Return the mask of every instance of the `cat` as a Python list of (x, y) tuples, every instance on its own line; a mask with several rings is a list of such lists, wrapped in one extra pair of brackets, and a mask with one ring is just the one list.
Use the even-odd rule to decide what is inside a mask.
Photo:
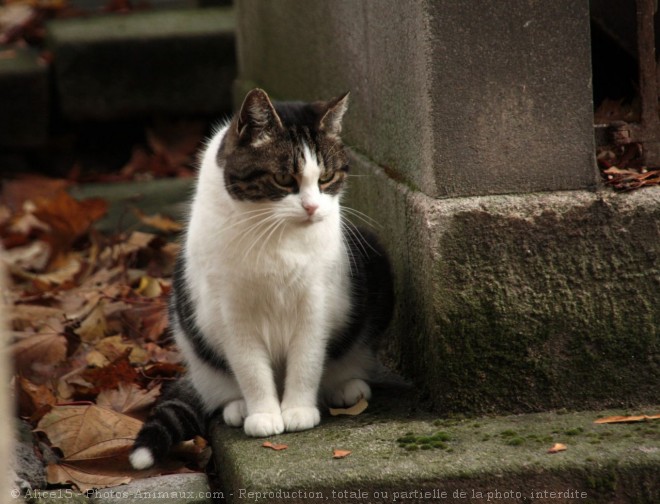
[(376, 361), (376, 347), (389, 323), (394, 306), (391, 270), (387, 255), (373, 234), (346, 221), (340, 201), (348, 180), (349, 160), (340, 137), (343, 117), (348, 105), (348, 94), (327, 102), (272, 102), (264, 90), (254, 89), (248, 93), (239, 112), (215, 134), (204, 149), (184, 245), (175, 269), (170, 310), (171, 327), (187, 364), (187, 375), (164, 395), (138, 435), (129, 458), (136, 469), (149, 468), (176, 443), (203, 433), (209, 416), (220, 408), (226, 425), (243, 428), (247, 436), (264, 437), (313, 428), (320, 423), (319, 402), (333, 406), (349, 406), (372, 395), (367, 381)]

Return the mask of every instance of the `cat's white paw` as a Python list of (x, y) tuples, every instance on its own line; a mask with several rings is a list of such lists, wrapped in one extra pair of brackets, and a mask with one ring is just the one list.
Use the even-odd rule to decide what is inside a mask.
[(317, 407), (291, 407), (293, 408), (283, 409), (282, 414), (285, 429), (287, 432), (300, 431), (310, 429), (316, 426), (320, 423), (320, 413)]
[(360, 379), (352, 379), (345, 382), (330, 394), (329, 399), (330, 404), (335, 407), (349, 407), (354, 405), (362, 398), (370, 401), (371, 395), (371, 390), (369, 385), (364, 381)]
[(284, 433), (284, 424), (282, 416), (280, 413), (256, 413), (246, 417), (244, 423), (244, 430), (247, 435), (253, 437), (266, 437), (278, 434)]
[(232, 401), (225, 406), (223, 412), (223, 418), (226, 424), (233, 427), (240, 427), (242, 426), (247, 415), (247, 407), (244, 399), (240, 399)]

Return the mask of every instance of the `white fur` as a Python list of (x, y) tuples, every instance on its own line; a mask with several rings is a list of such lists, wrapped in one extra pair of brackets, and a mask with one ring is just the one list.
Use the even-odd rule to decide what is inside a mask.
[[(322, 377), (326, 342), (333, 328), (345, 323), (349, 310), (348, 261), (342, 238), (338, 197), (321, 193), (317, 184), (321, 169), (309, 148), (303, 145), (305, 165), (300, 182), (300, 191), (277, 202), (256, 203), (234, 200), (225, 190), (222, 166), (217, 165), (216, 154), (227, 129), (225, 125), (210, 141), (202, 159), (185, 248), (186, 274), (197, 313), (197, 322), (212, 346), (230, 362), (235, 378), (219, 373), (196, 357), (188, 341), (175, 329), (177, 340), (188, 361), (190, 377), (210, 411), (225, 405), (224, 418), (229, 425), (242, 425), (249, 436), (264, 436), (312, 428), (320, 422), (317, 399)], [(348, 360), (339, 380), (336, 368), (330, 386), (341, 388), (352, 378), (364, 378), (348, 368), (359, 368), (361, 363)], [(347, 393), (341, 390), (338, 397), (344, 403), (355, 395), (353, 386)], [(304, 204), (318, 206), (311, 216), (305, 209)]]
[(146, 469), (150, 467), (154, 464), (154, 458), (152, 452), (148, 448), (144, 447), (139, 447), (129, 455), (129, 459), (133, 468), (137, 470)]

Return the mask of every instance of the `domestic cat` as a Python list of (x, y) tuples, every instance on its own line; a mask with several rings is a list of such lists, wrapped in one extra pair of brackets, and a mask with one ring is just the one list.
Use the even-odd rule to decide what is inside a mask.
[(366, 381), (374, 365), (377, 345), (390, 320), (393, 309), (392, 277), (387, 255), (373, 234), (346, 221), (339, 201), (347, 183), (349, 162), (340, 137), (343, 117), (348, 105), (348, 94), (327, 102), (299, 103), (273, 103), (262, 89), (249, 91), (239, 112), (213, 136), (203, 152), (187, 233), (174, 276), (170, 313), (171, 327), (188, 366), (187, 375), (164, 395), (138, 435), (129, 459), (136, 469), (148, 468), (174, 444), (204, 432), (207, 418), (222, 407), (224, 420), (229, 426), (242, 427), (248, 436), (261, 437), (313, 428), (320, 423), (319, 401), (332, 406), (349, 406), (372, 393)]

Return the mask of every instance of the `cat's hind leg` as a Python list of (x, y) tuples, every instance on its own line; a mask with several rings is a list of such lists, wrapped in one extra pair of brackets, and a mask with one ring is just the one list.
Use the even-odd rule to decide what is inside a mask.
[(322, 392), (325, 403), (332, 407), (349, 407), (355, 404), (362, 398), (369, 400), (371, 396), (371, 389), (367, 382), (376, 361), (373, 351), (368, 347), (358, 344), (349, 352), (339, 359), (330, 361), (325, 371), (322, 382)]
[(247, 416), (247, 406), (245, 400), (241, 398), (232, 401), (225, 405), (223, 412), (223, 418), (226, 424), (233, 427), (242, 427)]

